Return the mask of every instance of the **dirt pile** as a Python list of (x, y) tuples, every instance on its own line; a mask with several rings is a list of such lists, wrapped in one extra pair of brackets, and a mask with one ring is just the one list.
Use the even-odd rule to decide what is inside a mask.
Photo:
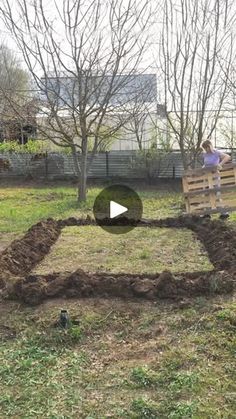
[(209, 295), (227, 293), (232, 291), (234, 283), (231, 276), (224, 272), (187, 273), (175, 275), (168, 271), (165, 271), (160, 274), (152, 275), (136, 275), (122, 274), (118, 275), (106, 274), (89, 274), (80, 269), (72, 273), (55, 273), (43, 276), (37, 275), (30, 275), (23, 280), (21, 279), (14, 284), (10, 292), (10, 297), (14, 299), (18, 299), (28, 304), (38, 304), (47, 298), (60, 297), (70, 298), (77, 297), (113, 297), (132, 298), (137, 297), (151, 299), (174, 299), (189, 296)]
[[(86, 273), (80, 269), (73, 273), (53, 273), (49, 275), (30, 275), (30, 271), (45, 257), (58, 238), (63, 227), (68, 226), (78, 226), (95, 225), (95, 221), (88, 217), (84, 219), (69, 218), (65, 220), (56, 221), (51, 219), (39, 223), (30, 228), (22, 239), (14, 241), (0, 256), (0, 263), (2, 287), (6, 286), (8, 297), (21, 300), (29, 304), (37, 304), (47, 298), (59, 297), (116, 297), (129, 298), (138, 297), (152, 299), (163, 298), (176, 299), (187, 296), (211, 295), (215, 293), (231, 293), (236, 285), (236, 230), (221, 221), (207, 221), (198, 217), (184, 216), (175, 218), (168, 218), (160, 220), (140, 220), (139, 227), (150, 228), (162, 227), (169, 228), (187, 228), (192, 230), (203, 244), (215, 269), (210, 272), (181, 273), (174, 275), (168, 271), (151, 275), (144, 275), (96, 273)], [(127, 224), (127, 219), (123, 218), (118, 223)], [(110, 225), (110, 220), (103, 220), (106, 225)]]
[[(198, 223), (202, 223), (202, 219), (200, 217), (190, 216), (180, 216), (175, 218), (171, 217), (163, 219), (141, 219), (138, 223), (138, 227), (170, 227), (183, 228), (188, 225), (192, 225)], [(93, 225), (97, 225), (95, 220), (88, 215), (87, 218), (80, 218), (70, 217), (66, 219), (57, 221), (62, 228), (66, 226), (80, 226)], [(112, 226), (116, 225), (119, 226), (132, 225), (132, 224), (136, 225), (137, 221), (128, 218), (124, 216), (116, 219), (105, 218), (101, 221), (101, 225), (108, 226)]]
[(0, 255), (0, 282), (2, 285), (5, 283), (6, 279), (12, 276), (25, 276), (47, 255), (51, 247), (56, 241), (60, 235), (61, 229), (57, 222), (52, 219), (48, 219), (48, 220), (40, 222), (31, 227), (23, 237), (23, 238), (13, 241)]
[(204, 245), (208, 253), (209, 258), (215, 267), (216, 268), (222, 270), (222, 269), (229, 270), (236, 273), (236, 229), (228, 226), (222, 221), (217, 220), (210, 223), (204, 223), (206, 224), (192, 226), (191, 229), (196, 233), (198, 238)]

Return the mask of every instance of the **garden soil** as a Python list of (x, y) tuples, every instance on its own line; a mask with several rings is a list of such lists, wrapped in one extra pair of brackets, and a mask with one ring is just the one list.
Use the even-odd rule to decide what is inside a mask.
[[(45, 299), (57, 297), (74, 298), (93, 297), (114, 297), (131, 298), (166, 299), (176, 300), (186, 297), (220, 294), (233, 292), (236, 284), (236, 230), (228, 224), (219, 220), (207, 220), (194, 216), (180, 216), (180, 217), (157, 220), (141, 220), (138, 227), (155, 228), (159, 227), (172, 228), (189, 228), (203, 244), (214, 267), (212, 271), (182, 273), (174, 274), (168, 271), (150, 275), (146, 274), (137, 274), (87, 273), (78, 268), (75, 272), (56, 272), (46, 275), (35, 275), (29, 274), (49, 252), (51, 247), (57, 240), (63, 227), (68, 226), (77, 226), (82, 229), (87, 225), (95, 225), (95, 221), (89, 218), (85, 219), (70, 218), (58, 221), (51, 219), (38, 223), (30, 228), (23, 238), (14, 241), (0, 255), (0, 285), (3, 298), (15, 299), (32, 305), (41, 303)], [(130, 220), (124, 218), (119, 220), (119, 225), (130, 224)], [(110, 219), (105, 219), (104, 224), (109, 225)]]

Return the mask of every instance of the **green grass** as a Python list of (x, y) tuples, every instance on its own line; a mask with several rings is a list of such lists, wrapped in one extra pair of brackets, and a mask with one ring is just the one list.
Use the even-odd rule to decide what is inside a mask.
[(71, 188), (20, 188), (14, 187), (16, 188), (7, 188), (1, 189), (0, 196), (0, 232), (24, 232), (33, 224), (43, 219), (50, 217), (55, 217), (59, 218), (68, 216), (77, 209), (76, 192)]
[[(44, 187), (36, 186), (2, 186), (0, 190), (0, 232), (5, 233), (9, 232), (14, 233), (20, 233), (24, 232), (33, 224), (48, 217), (63, 218), (71, 216), (84, 216), (88, 214), (92, 215), (92, 210), (95, 198), (102, 189), (97, 187), (92, 187), (88, 189), (87, 200), (85, 203), (77, 203), (77, 191), (75, 187), (65, 186), (57, 186), (53, 185)], [(141, 198), (143, 203), (143, 217), (150, 218), (164, 218), (170, 216), (175, 216), (182, 213), (183, 203), (181, 192), (159, 189), (157, 185), (150, 190), (145, 190), (145, 188), (135, 188)], [(236, 220), (236, 212), (231, 214), (230, 221), (234, 224)]]
[[(57, 300), (49, 302), (37, 308), (24, 308), (15, 303), (1, 305), (3, 324), (16, 332), (15, 339), (2, 335), (0, 362), (0, 394), (1, 418), (11, 417), (38, 418), (141, 418), (234, 418), (236, 405), (236, 386), (235, 381), (236, 347), (235, 326), (228, 321), (236, 312), (236, 304), (229, 298), (212, 299), (192, 301), (192, 308), (180, 310), (177, 306), (169, 303), (156, 304), (142, 301), (138, 302), (115, 300), (86, 300), (69, 301)], [(71, 329), (65, 330), (55, 327), (55, 322), (63, 305), (68, 309), (72, 325)], [(188, 318), (188, 328), (182, 321)], [(79, 326), (72, 323), (76, 320), (80, 322)]]
[[(58, 186), (36, 187), (24, 187), (12, 186), (10, 187), (2, 187), (0, 191), (0, 232), (23, 232), (28, 229), (31, 225), (41, 220), (49, 217), (64, 218), (71, 216), (81, 216), (92, 213), (94, 200), (102, 188), (89, 188), (86, 203), (77, 203), (77, 192), (75, 187), (62, 187)], [(148, 191), (142, 190), (137, 190), (143, 201), (144, 210), (143, 217), (153, 217), (158, 218), (179, 213), (182, 201), (181, 194), (162, 191), (158, 191), (158, 186), (155, 190)]]

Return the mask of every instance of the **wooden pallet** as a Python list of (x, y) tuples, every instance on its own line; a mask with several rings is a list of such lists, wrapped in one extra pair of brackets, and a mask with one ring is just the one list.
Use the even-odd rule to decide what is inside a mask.
[(189, 170), (185, 172), (182, 179), (184, 196), (187, 213), (192, 213), (200, 215), (215, 213), (219, 213), (236, 210), (236, 163), (228, 163), (223, 166), (222, 170), (219, 171), (216, 167)]

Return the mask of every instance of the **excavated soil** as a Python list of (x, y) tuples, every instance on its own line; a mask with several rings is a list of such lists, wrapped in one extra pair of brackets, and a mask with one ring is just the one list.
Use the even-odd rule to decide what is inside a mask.
[[(32, 226), (22, 239), (13, 241), (11, 245), (0, 254), (0, 282), (3, 297), (20, 300), (28, 304), (38, 304), (47, 298), (60, 297), (109, 297), (161, 299), (176, 299), (188, 296), (191, 297), (196, 296), (229, 293), (234, 290), (236, 282), (236, 230), (219, 220), (214, 221), (204, 220), (198, 217), (188, 216), (183, 216), (175, 218), (168, 218), (160, 220), (141, 220), (138, 225), (145, 228), (163, 227), (168, 228), (190, 228), (205, 247), (215, 270), (208, 272), (194, 272), (173, 274), (167, 271), (153, 275), (142, 274), (138, 275), (128, 274), (87, 273), (80, 269), (75, 272), (57, 273), (46, 275), (30, 275), (31, 270), (45, 257), (58, 238), (63, 227), (68, 226), (77, 226), (82, 228), (87, 225), (95, 225), (95, 221), (89, 218), (85, 219), (70, 218), (57, 221), (50, 219)], [(119, 225), (129, 224), (133, 222), (124, 218), (119, 220)], [(104, 219), (104, 225), (110, 225), (110, 219)]]
[(55, 273), (43, 276), (39, 275), (30, 275), (23, 280), (21, 279), (14, 284), (10, 293), (12, 299), (19, 299), (28, 304), (38, 304), (47, 298), (58, 297), (63, 297), (70, 298), (75, 297), (79, 298), (86, 297), (116, 297), (129, 298), (140, 297), (150, 299), (177, 299), (181, 297), (229, 293), (233, 291), (234, 282), (230, 274), (218, 271), (181, 274), (175, 275), (168, 271), (163, 272), (154, 276), (146, 275), (116, 274), (99, 273), (89, 274), (80, 269), (72, 273)]
[(61, 228), (57, 222), (51, 218), (47, 220), (33, 225), (27, 232), (23, 238), (13, 241), (0, 255), (0, 284), (2, 288), (8, 279), (15, 276), (25, 276), (47, 255), (51, 247), (57, 240), (61, 232)]

